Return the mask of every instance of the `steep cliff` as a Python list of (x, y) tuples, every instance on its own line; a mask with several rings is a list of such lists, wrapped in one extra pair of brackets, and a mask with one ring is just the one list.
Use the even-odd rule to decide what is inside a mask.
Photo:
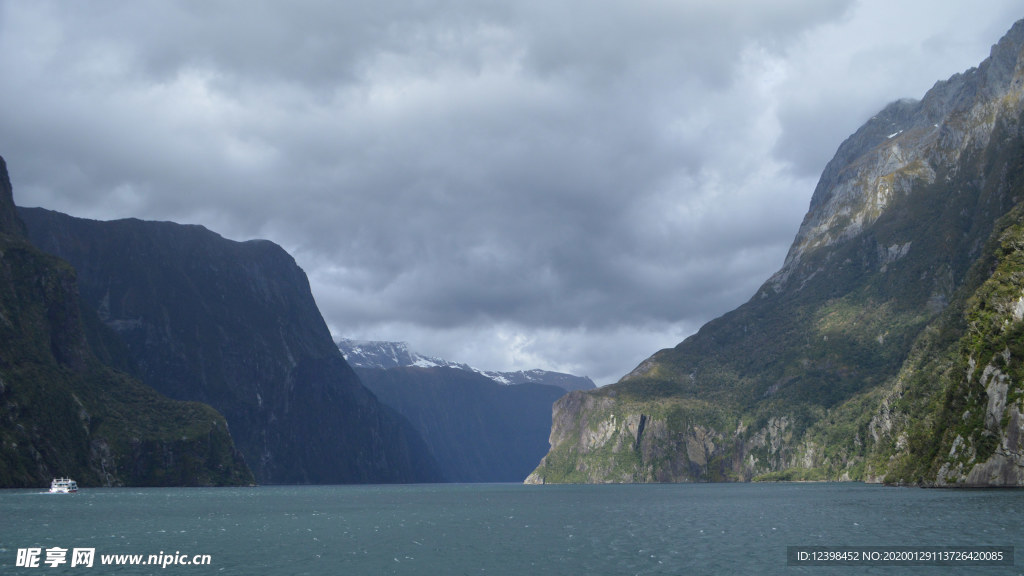
[[(687, 481), (780, 478), (863, 479), (913, 483), (992, 484), (1019, 483), (1019, 477), (991, 458), (1013, 462), (1019, 448), (1017, 374), (999, 363), (1018, 359), (1011, 346), (993, 357), (965, 352), (960, 338), (985, 339), (968, 331), (976, 294), (993, 276), (1003, 236), (1014, 226), (1024, 194), (1022, 99), (1024, 95), (1024, 23), (1016, 23), (979, 67), (936, 84), (921, 101), (902, 100), (887, 107), (844, 142), (823, 173), (784, 266), (745, 305), (711, 322), (675, 348), (658, 352), (613, 386), (589, 393), (573, 393), (555, 404), (550, 453), (531, 476), (530, 482)], [(1014, 333), (1016, 316), (1004, 314), (998, 318)], [(917, 377), (925, 366), (943, 379)]]
[(67, 263), (39, 251), (28, 242), (22, 222), (17, 218), (10, 181), (4, 161), (0, 157), (0, 487), (45, 487), (52, 477), (71, 475), (82, 485), (215, 485), (252, 483), (253, 477), (233, 445), (224, 417), (201, 403), (172, 401), (125, 374), (114, 370), (97, 360), (94, 346), (97, 329), (88, 313), (81, 310), (75, 273)]
[(498, 384), (486, 376), (471, 371), (448, 367), (395, 367), (390, 369), (372, 368), (355, 368), (361, 380), (384, 403), (394, 408), (408, 419), (423, 437), (447, 480), (457, 482), (520, 482), (528, 475), (547, 451), (547, 439), (551, 424), (551, 406), (566, 390), (556, 386), (527, 383), (510, 386)]
[(406, 420), (381, 403), (363, 387), (334, 344), (310, 292), (306, 276), (286, 252), (269, 241), (232, 242), (202, 227), (134, 220), (103, 222), (80, 219), (40, 209), (21, 209), (32, 240), (39, 248), (69, 261), (78, 272), (83, 300), (117, 333), (142, 381), (172, 398), (206, 402), (225, 415), (237, 446), (261, 483), (415, 482), (440, 480), (437, 468), (421, 438)]
[[(885, 389), (880, 406), (862, 428), (868, 446), (865, 479), (881, 482), (946, 486), (1024, 486), (1024, 417), (1024, 293), (1024, 206), (1018, 206), (998, 223), (997, 230), (962, 290), (942, 318), (925, 331), (893, 385)], [(1024, 164), (1024, 147), (1017, 151)]]

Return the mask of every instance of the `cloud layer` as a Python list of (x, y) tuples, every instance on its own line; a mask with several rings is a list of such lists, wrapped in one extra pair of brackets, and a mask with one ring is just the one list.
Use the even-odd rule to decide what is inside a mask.
[(323, 2), (0, 3), (0, 153), (8, 159), (17, 203), (98, 219), (129, 217), (199, 223), (234, 239), (268, 238), (289, 249), (307, 272), (325, 319), (338, 337), (406, 340), (418, 351), (491, 369), (548, 368), (589, 375), (602, 384), (614, 381), (659, 348), (675, 345), (704, 322), (744, 302), (780, 264), (807, 206), (819, 172), (842, 140), (889, 100), (920, 96), (936, 81), (977, 64), (1024, 10), (1008, 0), (973, 6), (957, 1), (861, 0), (561, 2), (380, 1), (371, 3)]

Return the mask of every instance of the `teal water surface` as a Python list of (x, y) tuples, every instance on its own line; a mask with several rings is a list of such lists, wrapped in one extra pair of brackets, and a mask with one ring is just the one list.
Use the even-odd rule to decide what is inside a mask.
[[(837, 484), (735, 484), (523, 486), (513, 484), (146, 489), (84, 489), (76, 495), (48, 495), (36, 491), (0, 490), (0, 574), (47, 574), (280, 575), (465, 575), (904, 574), (1022, 574), (1021, 566), (963, 568), (867, 566), (819, 567), (787, 566), (787, 546), (1013, 546), (1024, 553), (1024, 491), (1004, 490), (965, 491), (895, 488), (845, 483)], [(209, 565), (127, 566), (101, 565), (101, 556), (152, 555), (157, 559), (209, 557)], [(69, 566), (73, 548), (95, 549), (94, 566)], [(18, 550), (41, 548), (39, 567), (17, 566)], [(68, 549), (67, 563), (54, 567), (44, 564), (47, 549)]]

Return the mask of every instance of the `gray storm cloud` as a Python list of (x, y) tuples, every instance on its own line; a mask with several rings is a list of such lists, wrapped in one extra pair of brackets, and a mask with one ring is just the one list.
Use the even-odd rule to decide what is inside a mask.
[(492, 369), (543, 367), (589, 375), (600, 383), (612, 382), (659, 348), (672, 346), (703, 323), (743, 302), (780, 265), (809, 201), (818, 173), (842, 139), (891, 99), (920, 96), (936, 81), (977, 64), (1022, 11), (1010, 0), (972, 7), (959, 2), (791, 0), (771, 3), (747, 0), (730, 2), (190, 2), (118, 3), (9, 2), (0, 5), (0, 135), (20, 206), (38, 205), (89, 218), (135, 217), (202, 224), (231, 238), (267, 237), (291, 251), (308, 274), (325, 319), (339, 337), (407, 340), (420, 351)]

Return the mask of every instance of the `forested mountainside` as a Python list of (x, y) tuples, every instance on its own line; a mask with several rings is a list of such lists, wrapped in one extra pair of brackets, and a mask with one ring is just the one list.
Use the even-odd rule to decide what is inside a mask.
[(91, 312), (80, 305), (75, 272), (66, 262), (41, 252), (30, 243), (14, 206), (12, 188), (5, 161), (0, 157), (0, 487), (47, 487), (53, 477), (73, 476), (82, 486), (175, 486), (250, 484), (254, 477), (233, 444), (225, 418), (204, 403), (169, 400), (129, 375), (105, 364), (100, 358), (113, 359), (114, 366), (123, 363), (107, 345), (109, 335)]
[(1021, 256), (1024, 198), (1024, 23), (1018, 21), (978, 67), (936, 84), (920, 101), (900, 100), (885, 108), (847, 139), (825, 168), (785, 263), (746, 304), (712, 321), (677, 346), (656, 353), (612, 387), (566, 395), (554, 408), (549, 452), (528, 482), (745, 481), (755, 479), (845, 479), (908, 484), (968, 486), (1020, 485), (1024, 479), (1022, 335), (1024, 312), (1024, 260)]

